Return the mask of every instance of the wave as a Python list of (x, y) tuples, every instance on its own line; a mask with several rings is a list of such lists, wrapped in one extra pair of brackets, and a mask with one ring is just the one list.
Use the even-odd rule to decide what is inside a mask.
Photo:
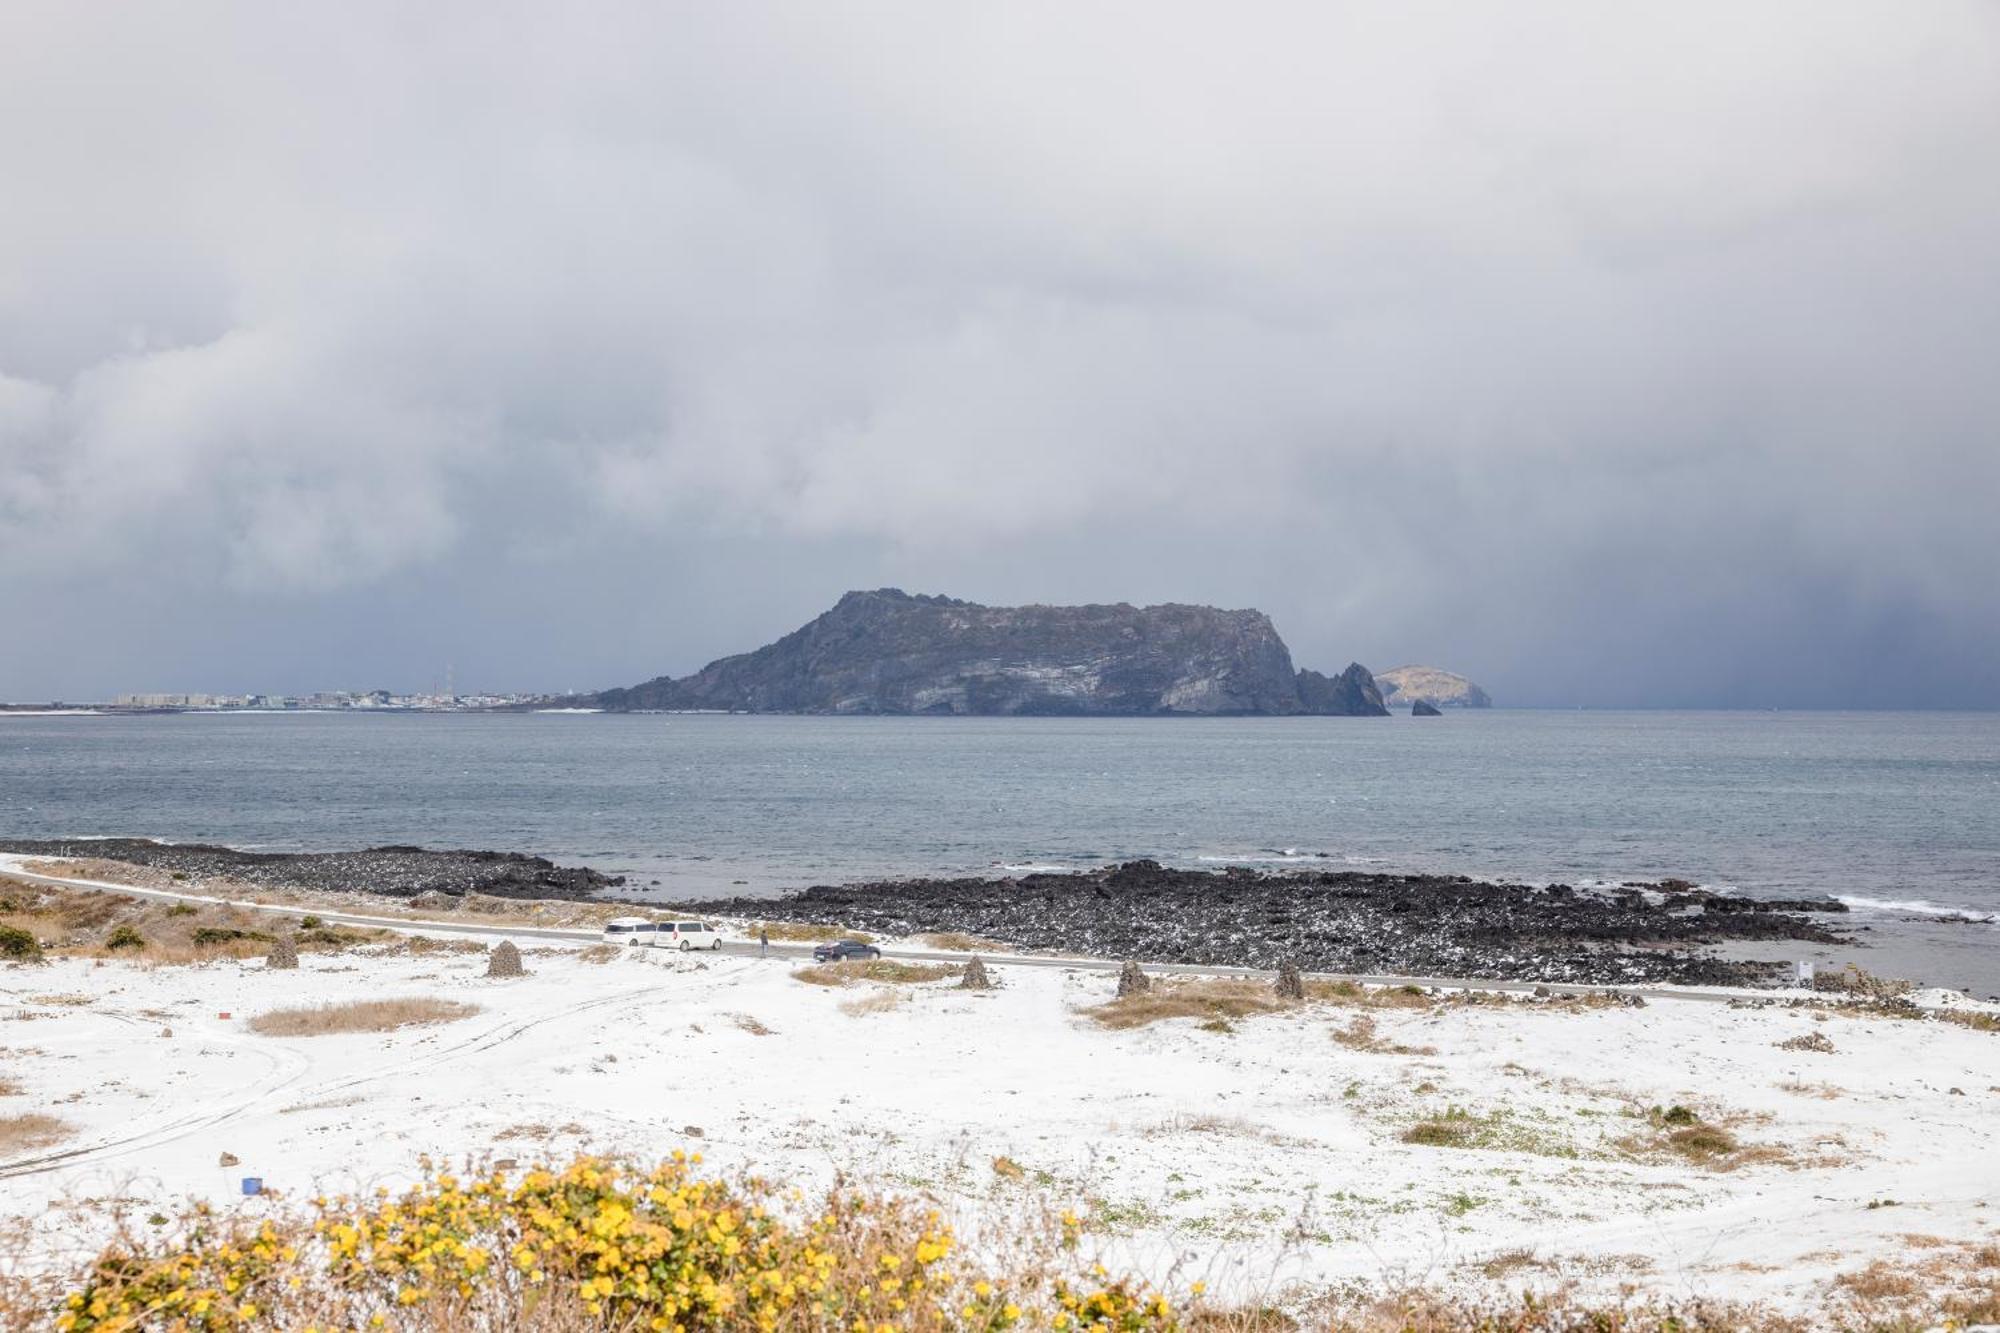
[(1837, 900), (1855, 911), (1893, 912), (1944, 918), (1965, 919), (1984, 924), (2000, 924), (2000, 915), (1985, 910), (1943, 905), (1919, 899), (1902, 900), (1873, 898), (1856, 895), (1838, 895)]
[(997, 863), (996, 868), (1008, 873), (1019, 874), (1048, 873), (1071, 873), (1074, 868), (1065, 864), (1036, 862), (1012, 863)]
[(1332, 862), (1348, 865), (1368, 865), (1389, 864), (1389, 858), (1366, 856), (1355, 854), (1285, 848), (1281, 849), (1263, 849), (1254, 853), (1230, 854), (1201, 854), (1192, 858), (1199, 863), (1230, 865), (1265, 864), (1322, 864)]

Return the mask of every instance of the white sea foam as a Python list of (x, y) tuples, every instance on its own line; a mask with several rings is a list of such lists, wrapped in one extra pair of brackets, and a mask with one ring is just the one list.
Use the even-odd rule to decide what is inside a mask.
[(1836, 899), (1854, 911), (1889, 912), (1938, 917), (1963, 918), (1987, 924), (2000, 924), (2000, 916), (1983, 910), (1943, 905), (1919, 899), (1902, 900), (1874, 898), (1856, 895), (1841, 895)]
[(1388, 858), (1319, 851), (1307, 851), (1296, 848), (1274, 850), (1268, 849), (1253, 853), (1231, 854), (1199, 854), (1193, 859), (1201, 863), (1227, 865), (1277, 864), (1281, 865), (1338, 863), (1348, 865), (1365, 865), (1388, 864)]

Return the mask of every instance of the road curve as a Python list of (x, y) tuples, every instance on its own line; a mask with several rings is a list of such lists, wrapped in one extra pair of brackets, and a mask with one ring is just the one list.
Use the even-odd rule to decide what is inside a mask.
[[(57, 887), (86, 888), (145, 900), (223, 905), (273, 915), (297, 917), (312, 915), (326, 922), (423, 935), (457, 935), (484, 938), (539, 939), (569, 943), (593, 943), (602, 939), (598, 931), (374, 916), (316, 907), (296, 907), (30, 872), (20, 868), (18, 856), (0, 855), (0, 876)], [(1582, 995), (1614, 994), (1650, 1000), (1682, 1000), (1711, 1003), (1779, 998), (1783, 993), (1745, 989), (1545, 983), (1499, 979), (1317, 972), (1303, 974), (1310, 979), (1374, 985), (1410, 985), (1492, 993)], [(1003, 953), (980, 955), (989, 966), (1058, 968), (1116, 972), (1122, 961), (1062, 955)], [(1143, 962), (1151, 974), (1266, 979), (1276, 975), (1268, 970), (1218, 965)], [(964, 953), (888, 947), (882, 955), (899, 960), (960, 963), (969, 955)], [(771, 943), (769, 957), (809, 958), (812, 945)], [(739, 956), (760, 956), (760, 946), (753, 943), (722, 944), (722, 951)]]

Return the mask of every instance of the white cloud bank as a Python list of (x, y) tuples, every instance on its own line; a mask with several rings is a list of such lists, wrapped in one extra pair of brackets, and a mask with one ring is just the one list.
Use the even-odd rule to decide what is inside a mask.
[[(1694, 5), (1644, 13), (1583, 3), (1527, 6), (498, 7), (8, 7), (0, 33), (0, 612), (51, 621), (138, 578), (178, 590), (225, 661), (275, 599), (355, 617), (353, 595), (395, 580), (435, 579), (436, 617), (474, 616), (448, 571), (510, 557), (565, 566), (546, 586), (575, 586), (612, 556), (743, 540), (811, 586), (770, 605), (771, 628), (886, 568), (910, 585), (1004, 599), (1204, 597), (1271, 608), (1305, 660), (1441, 656), (1516, 697), (1743, 701), (1830, 658), (1901, 646), (1928, 656), (1934, 702), (2000, 702), (1980, 674), (2000, 644), (1988, 582), (2000, 552), (1989, 510), (2000, 491), (2000, 258), (2000, 16), (1989, 6)], [(568, 660), (590, 682), (742, 645), (692, 633)], [(711, 570), (662, 602), (684, 627), (749, 591)], [(64, 689), (51, 663), (0, 663), (0, 694)], [(1812, 702), (1863, 702), (1869, 674), (1833, 672)]]

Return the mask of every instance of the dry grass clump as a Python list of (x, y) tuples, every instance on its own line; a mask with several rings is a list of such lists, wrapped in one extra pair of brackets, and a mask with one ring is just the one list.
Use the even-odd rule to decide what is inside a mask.
[(844, 986), (864, 982), (876, 982), (892, 984), (917, 984), (958, 976), (960, 969), (948, 964), (918, 964), (886, 959), (855, 959), (808, 966), (793, 971), (793, 978), (809, 984), (829, 986)]
[(1744, 1144), (1727, 1126), (1709, 1121), (1688, 1107), (1676, 1105), (1666, 1108), (1654, 1107), (1644, 1113), (1647, 1131), (1621, 1139), (1616, 1146), (1638, 1157), (1677, 1157), (1708, 1170), (1724, 1172), (1759, 1163), (1781, 1163), (1791, 1160), (1782, 1147)]
[(0, 1157), (10, 1157), (52, 1145), (68, 1137), (73, 1131), (72, 1126), (58, 1118), (40, 1113), (26, 1113), (0, 1117)]
[(623, 946), (600, 943), (580, 949), (574, 955), (577, 961), (592, 965), (605, 965), (622, 956), (629, 946)]
[(1370, 1053), (1412, 1056), (1427, 1056), (1437, 1054), (1437, 1048), (1430, 1046), (1408, 1046), (1379, 1037), (1373, 1016), (1357, 1015), (1344, 1029), (1336, 1029), (1332, 1034), (1333, 1040), (1346, 1048)]
[(1189, 1018), (1224, 1023), (1257, 1015), (1287, 1011), (1297, 1006), (1277, 996), (1267, 984), (1253, 979), (1156, 979), (1148, 989), (1080, 1010), (1084, 1015), (1101, 1026), (1115, 1030), (1136, 1028), (1168, 1019)]
[(429, 997), (412, 997), (357, 1001), (273, 1010), (248, 1020), (250, 1029), (263, 1035), (291, 1037), (389, 1031), (408, 1026), (458, 1021), (481, 1011), (478, 1005)]
[(1831, 1041), (1822, 1033), (1816, 1031), (1795, 1036), (1776, 1043), (1777, 1048), (1792, 1051), (1823, 1053), (1834, 1053), (1836, 1049)]
[(819, 942), (837, 940), (848, 940), (860, 943), (872, 943), (874, 937), (863, 932), (822, 924), (778, 921), (757, 923), (749, 932), (754, 938), (760, 931), (774, 941), (803, 942)]
[(433, 937), (421, 935), (407, 935), (400, 941), (399, 949), (414, 957), (424, 957), (440, 955), (461, 955), (486, 952), (488, 946), (480, 940), (462, 936)]
[(909, 992), (886, 988), (877, 988), (859, 996), (842, 1001), (839, 1006), (842, 1013), (855, 1017), (890, 1012), (909, 1000)]
[[(1308, 1000), (1353, 1007), (1399, 1009), (1426, 1009), (1436, 1007), (1440, 1002), (1440, 997), (1417, 985), (1366, 986), (1350, 981), (1305, 981), (1303, 989)], [(1475, 997), (1475, 1002), (1483, 1002), (1484, 997)]]
[(1974, 1010), (1943, 1009), (1934, 1011), (1932, 1016), (1940, 1020), (1984, 1032), (2000, 1032), (2000, 1016), (1989, 1012)]
[(1406, 1130), (1400, 1137), (1402, 1142), (1420, 1146), (1459, 1148), (1477, 1146), (1481, 1137), (1482, 1121), (1467, 1111), (1454, 1107), (1443, 1114), (1420, 1121)]
[(920, 935), (915, 938), (918, 943), (939, 951), (972, 953), (979, 952), (1005, 952), (1008, 946), (986, 938), (963, 932), (940, 932)]
[(0, 1075), (0, 1097), (17, 1096), (24, 1094), (24, 1088), (18, 1081), (4, 1075)]
[[(0, 941), (13, 929), (39, 938), (49, 955), (135, 961), (147, 966), (198, 965), (221, 959), (249, 959), (263, 956), (275, 945), (281, 931), (269, 915), (218, 903), (159, 902), (135, 899), (99, 890), (16, 883), (8, 892), (0, 916)], [(382, 934), (320, 928), (301, 931), (294, 940), (299, 948), (320, 952), (336, 951)]]
[(1834, 1279), (1828, 1293), (1841, 1309), (1840, 1325), (1847, 1327), (1902, 1330), (1942, 1326), (1960, 1328), (2000, 1323), (2000, 1245), (1976, 1242), (1953, 1242), (1934, 1237), (1912, 1236), (1904, 1239), (1918, 1254), (1902, 1260), (1882, 1258)]
[(1877, 976), (1851, 963), (1836, 971), (1821, 971), (1816, 973), (1813, 982), (1813, 990), (1846, 994), (1877, 1000), (1900, 998), (1915, 989), (1914, 983), (1909, 980)]

